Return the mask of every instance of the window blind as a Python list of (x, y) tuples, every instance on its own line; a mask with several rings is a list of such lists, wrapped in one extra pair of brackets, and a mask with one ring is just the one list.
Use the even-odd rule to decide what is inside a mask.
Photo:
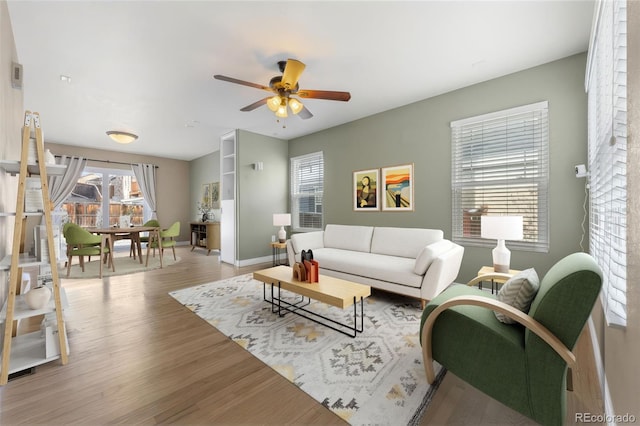
[(496, 242), (480, 238), (481, 215), (522, 215), (524, 239), (520, 241), (509, 241), (509, 246), (517, 249), (543, 252), (548, 251), (549, 243), (548, 208), (549, 164), (548, 131), (548, 103), (546, 101), (452, 122), (452, 220), (453, 240), (463, 245), (476, 246), (493, 246)]
[(588, 96), (588, 114), (589, 130), (588, 143), (590, 214), (590, 253), (596, 260), (603, 272), (603, 282), (602, 303), (608, 324), (626, 325), (626, 294), (627, 242), (626, 226), (627, 214), (626, 168), (627, 163), (626, 34), (626, 1), (601, 1), (598, 8), (590, 46), (586, 81)]
[(323, 230), (323, 193), (324, 171), (323, 152), (317, 152), (301, 156), (291, 158), (290, 163), (290, 172), (292, 223), (292, 230), (299, 232)]

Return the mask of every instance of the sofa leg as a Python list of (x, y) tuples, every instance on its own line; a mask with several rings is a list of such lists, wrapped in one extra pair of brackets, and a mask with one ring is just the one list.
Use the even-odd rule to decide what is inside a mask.
[(424, 299), (420, 299), (421, 303), (421, 308), (423, 311), (426, 307), (427, 301)]

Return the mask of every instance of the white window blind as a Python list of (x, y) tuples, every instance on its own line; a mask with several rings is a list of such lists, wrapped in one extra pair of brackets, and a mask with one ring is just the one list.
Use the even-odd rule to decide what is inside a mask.
[(609, 324), (626, 325), (626, 297), (627, 237), (626, 232), (627, 210), (626, 174), (627, 152), (626, 47), (626, 1), (601, 1), (598, 6), (590, 45), (586, 81), (588, 96), (589, 147), (590, 243), (590, 253), (596, 260), (603, 272), (602, 304)]
[(453, 240), (463, 245), (476, 246), (494, 246), (496, 241), (481, 239), (481, 215), (522, 215), (524, 239), (520, 241), (509, 241), (509, 246), (517, 249), (544, 252), (548, 251), (549, 243), (548, 208), (549, 164), (548, 131), (548, 101), (532, 104), (452, 122), (452, 220)]
[(299, 232), (323, 230), (323, 191), (324, 171), (323, 152), (317, 152), (297, 157), (291, 158), (290, 163), (290, 171), (292, 223), (292, 230)]

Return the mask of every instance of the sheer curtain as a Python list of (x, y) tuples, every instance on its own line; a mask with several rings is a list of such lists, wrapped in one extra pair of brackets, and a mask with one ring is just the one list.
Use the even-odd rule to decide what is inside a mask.
[(87, 159), (82, 157), (69, 156), (63, 155), (58, 162), (59, 164), (68, 166), (64, 174), (60, 176), (49, 176), (48, 181), (50, 197), (50, 201), (52, 202), (54, 209), (61, 205), (73, 190), (85, 167)]
[(152, 211), (151, 219), (157, 219), (156, 194), (156, 165), (150, 164), (136, 163), (138, 164), (132, 164), (132, 169), (146, 202), (150, 207)]

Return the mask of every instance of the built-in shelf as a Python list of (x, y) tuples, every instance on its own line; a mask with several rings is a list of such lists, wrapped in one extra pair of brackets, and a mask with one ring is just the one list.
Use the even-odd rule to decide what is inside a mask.
[[(28, 267), (44, 265), (50, 263), (48, 261), (42, 262), (36, 257), (27, 253), (19, 253), (18, 263), (19, 267), (23, 268)], [(0, 270), (9, 270), (11, 266), (11, 254), (7, 254), (0, 262)]]
[(60, 353), (59, 346), (57, 349), (49, 350), (52, 354), (47, 354), (49, 347), (56, 345), (58, 338), (53, 336), (53, 331), (49, 329), (44, 331), (40, 330), (30, 333), (16, 336), (12, 338), (11, 351), (8, 374), (10, 374), (25, 370), (46, 363), (56, 360), (60, 358)]
[[(7, 173), (9, 173), (14, 176), (20, 174), (20, 161), (4, 160), (0, 160), (0, 169), (2, 169)], [(46, 164), (46, 170), (47, 176), (62, 176), (65, 172), (67, 168), (67, 165), (50, 164)], [(27, 169), (28, 173), (34, 175), (38, 175), (40, 172), (38, 164), (28, 164)]]
[[(44, 215), (44, 212), (40, 211), (41, 212), (24, 212), (23, 215), (26, 216), (35, 216), (40, 217)], [(14, 217), (16, 216), (16, 212), (0, 212), (0, 217)]]
[[(17, 320), (45, 314), (55, 311), (55, 302), (52, 294), (51, 298), (47, 305), (44, 308), (35, 310), (28, 307), (24, 298), (24, 295), (17, 295), (15, 303), (13, 319)], [(60, 292), (62, 308), (64, 309), (69, 306), (67, 296), (64, 288), (60, 288)], [(0, 312), (0, 322), (4, 322), (6, 316), (7, 304), (6, 300)]]

